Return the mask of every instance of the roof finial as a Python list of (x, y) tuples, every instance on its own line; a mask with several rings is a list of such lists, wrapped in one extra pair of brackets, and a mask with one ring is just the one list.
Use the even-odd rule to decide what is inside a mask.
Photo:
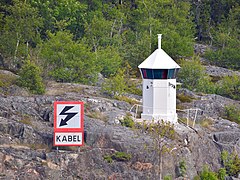
[(162, 34), (158, 34), (158, 49), (161, 49), (161, 38)]

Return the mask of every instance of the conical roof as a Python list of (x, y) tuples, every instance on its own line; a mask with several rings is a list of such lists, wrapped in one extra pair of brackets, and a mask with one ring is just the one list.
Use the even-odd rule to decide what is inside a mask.
[(155, 69), (173, 69), (180, 68), (180, 67), (166, 52), (162, 49), (161, 48), (161, 34), (158, 34), (158, 49), (157, 49), (145, 60), (138, 66), (138, 68)]
[(162, 49), (156, 49), (151, 55), (138, 66), (138, 68), (155, 69), (171, 69), (180, 68), (180, 67), (166, 52)]

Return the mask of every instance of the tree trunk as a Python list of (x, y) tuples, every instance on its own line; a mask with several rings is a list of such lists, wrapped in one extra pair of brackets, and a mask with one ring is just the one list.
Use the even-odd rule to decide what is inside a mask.
[(143, 1), (143, 3), (148, 12), (149, 26), (149, 30), (150, 42), (149, 46), (150, 50), (151, 53), (151, 41), (152, 33), (151, 24), (150, 19), (151, 21), (151, 15), (149, 10), (145, 2), (144, 1), (144, 0)]
[(13, 67), (16, 65), (16, 61), (18, 49), (20, 40), (20, 38), (17, 32), (17, 41), (14, 55), (13, 63)]

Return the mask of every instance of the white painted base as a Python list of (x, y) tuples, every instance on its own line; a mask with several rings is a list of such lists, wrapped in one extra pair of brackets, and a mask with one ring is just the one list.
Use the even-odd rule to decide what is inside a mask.
[(169, 122), (173, 124), (176, 124), (177, 122), (178, 116), (177, 118), (177, 113), (173, 114), (143, 114), (142, 112), (141, 117), (141, 119), (144, 120), (153, 120), (155, 122), (159, 122), (157, 121), (164, 120), (165, 122)]

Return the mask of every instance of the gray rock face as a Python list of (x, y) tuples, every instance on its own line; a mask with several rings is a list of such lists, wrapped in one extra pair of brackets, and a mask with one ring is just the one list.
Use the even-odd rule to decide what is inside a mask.
[[(148, 179), (159, 179), (159, 158), (158, 149), (154, 144), (153, 138), (147, 134), (144, 130), (127, 128), (122, 126), (117, 123), (118, 118), (124, 116), (131, 106), (130, 104), (112, 99), (108, 99), (101, 97), (97, 87), (83, 86), (72, 84), (52, 84), (52, 87), (62, 87), (58, 92), (55, 88), (49, 88), (45, 96), (30, 96), (26, 97), (18, 96), (0, 96), (0, 163), (0, 179), (100, 179), (133, 179), (137, 180)], [(187, 90), (181, 90), (181, 93), (186, 93), (195, 99), (189, 103), (184, 103), (184, 107), (196, 107), (203, 111), (201, 118), (206, 117), (212, 117), (214, 123), (206, 129), (198, 124), (195, 126), (195, 131), (179, 123), (175, 128), (178, 136), (172, 141), (165, 139), (164, 141), (168, 147), (171, 147), (170, 151), (163, 154), (163, 168), (161, 171), (163, 177), (170, 174), (175, 178), (179, 177), (179, 161), (185, 161), (187, 169), (186, 176), (192, 180), (206, 163), (213, 170), (217, 170), (221, 167), (220, 154), (223, 149), (233, 152), (234, 147), (240, 155), (239, 146), (239, 125), (223, 119), (219, 117), (224, 105), (230, 103), (239, 103), (222, 97), (214, 95), (207, 95), (201, 96)], [(85, 145), (79, 148), (73, 147), (58, 148), (61, 150), (57, 151), (53, 144), (53, 101), (60, 100), (84, 101), (85, 105), (84, 127), (85, 129)], [(116, 152), (124, 152), (132, 155), (129, 161), (121, 161), (113, 158), (111, 163), (107, 162), (106, 157), (112, 155)], [(62, 89), (68, 89), (68, 91), (63, 92)], [(76, 93), (76, 88), (80, 91)]]
[(239, 71), (235, 71), (220, 67), (208, 65), (209, 66), (205, 66), (206, 70), (206, 73), (211, 76), (217, 76), (221, 77), (228, 76), (233, 76), (235, 74), (239, 76), (240, 76), (240, 72)]

